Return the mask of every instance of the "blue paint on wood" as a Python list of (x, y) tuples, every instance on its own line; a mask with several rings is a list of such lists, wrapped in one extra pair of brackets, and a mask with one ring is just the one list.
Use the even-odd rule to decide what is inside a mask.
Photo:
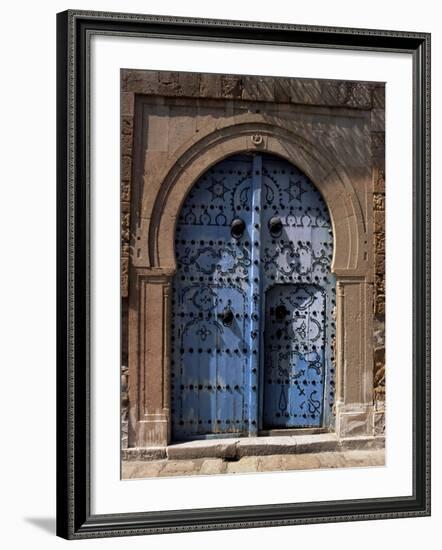
[(217, 164), (198, 180), (186, 199), (181, 211), (176, 230), (177, 273), (174, 278), (172, 302), (172, 428), (174, 440), (219, 434), (256, 435), (258, 428), (321, 426), (333, 422), (331, 413), (334, 397), (334, 375), (332, 361), (332, 342), (334, 335), (335, 280), (330, 270), (333, 247), (331, 225), (327, 209), (320, 195), (308, 178), (286, 161), (267, 155), (237, 155)]

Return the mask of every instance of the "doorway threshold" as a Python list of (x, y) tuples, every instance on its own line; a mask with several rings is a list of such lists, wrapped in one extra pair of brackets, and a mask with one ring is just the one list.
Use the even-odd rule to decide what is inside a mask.
[(338, 442), (336, 434), (329, 434), (272, 436), (262, 437), (246, 437), (235, 439), (196, 441), (172, 444), (167, 447), (167, 456), (172, 459), (189, 458), (207, 458), (211, 457), (233, 459), (239, 459), (245, 456), (256, 456), (282, 454), (293, 454), (305, 452), (314, 452), (335, 450)]
[(245, 437), (218, 439), (197, 440), (175, 443), (162, 447), (130, 448), (122, 450), (123, 460), (152, 460), (165, 459), (178, 460), (182, 459), (219, 458), (230, 461), (239, 460), (244, 456), (287, 455), (308, 453), (331, 452), (339, 452), (349, 450), (370, 450), (384, 448), (385, 441), (383, 437), (358, 437), (343, 439), (339, 439), (336, 433), (327, 433), (258, 437)]
[(329, 433), (332, 433), (329, 428), (319, 427), (308, 427), (304, 428), (270, 428), (261, 430), (258, 432), (258, 436), (266, 436), (264, 437), (273, 436), (290, 436), (309, 435)]

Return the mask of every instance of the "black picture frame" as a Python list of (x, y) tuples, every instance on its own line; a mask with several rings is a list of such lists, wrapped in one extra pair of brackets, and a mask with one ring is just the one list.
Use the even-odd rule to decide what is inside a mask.
[[(422, 33), (217, 20), (70, 10), (57, 14), (57, 289), (57, 535), (69, 539), (166, 533), (185, 531), (224, 529), (425, 516), (430, 514), (430, 34)], [(409, 53), (413, 59), (413, 385), (413, 496), (303, 503), (242, 506), (237, 507), (91, 515), (90, 507), (90, 436), (89, 277), (89, 222), (90, 216), (88, 182), (88, 61), (90, 36), (95, 33), (114, 35), (168, 37), (168, 38), (328, 48), (352, 49), (370, 51)]]

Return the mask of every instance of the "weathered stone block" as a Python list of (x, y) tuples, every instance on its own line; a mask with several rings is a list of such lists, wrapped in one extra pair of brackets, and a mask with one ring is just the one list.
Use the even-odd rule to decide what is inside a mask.
[[(369, 436), (365, 437), (364, 436), (345, 439), (341, 442), (341, 447), (342, 451), (346, 452), (357, 451), (362, 451), (368, 453), (378, 449), (384, 449), (385, 445), (385, 440), (381, 437), (376, 438), (372, 437), (373, 433), (371, 432)], [(370, 463), (365, 465), (371, 465)]]
[(199, 96), (200, 90), (200, 75), (196, 73), (184, 73), (164, 71), (160, 71), (158, 74), (158, 94), (161, 95), (179, 97), (190, 97)]
[(385, 413), (384, 411), (374, 412), (374, 433), (375, 437), (382, 436), (385, 434)]
[(383, 109), (372, 109), (371, 112), (371, 131), (374, 132), (384, 132), (385, 130), (385, 110)]
[(346, 81), (338, 84), (338, 100), (340, 104), (363, 109), (370, 109), (372, 105), (371, 100), (371, 92), (372, 88), (369, 83), (353, 81)]
[(122, 257), (120, 261), (121, 265), (120, 270), (120, 275), (121, 293), (122, 297), (127, 297), (128, 295), (128, 284), (129, 262), (129, 258), (127, 257)]
[(245, 76), (243, 80), (243, 85), (242, 100), (269, 101), (274, 101), (275, 95), (275, 86), (274, 79), (263, 77), (253, 77)]
[(157, 459), (159, 460), (139, 461), (123, 461), (122, 466), (122, 479), (150, 478), (154, 477), (158, 477), (161, 475), (161, 471), (165, 464), (166, 460)]
[(124, 116), (130, 116), (132, 117), (134, 113), (134, 93), (130, 92), (122, 92), (121, 95), (121, 115)]
[(227, 469), (227, 464), (224, 460), (220, 459), (213, 458), (211, 459), (204, 460), (199, 471), (199, 474), (204, 475), (217, 474), (224, 473)]
[(373, 107), (375, 109), (385, 109), (385, 85), (383, 84), (381, 85), (376, 85), (374, 86), (372, 95)]
[(380, 273), (375, 275), (375, 287), (376, 293), (385, 295), (385, 278), (383, 273)]
[(385, 168), (379, 166), (374, 169), (374, 192), (379, 193), (385, 193)]
[(160, 416), (164, 417), (159, 420), (142, 420), (138, 422), (136, 427), (137, 429), (135, 445), (137, 447), (145, 447), (149, 449), (152, 447), (163, 447), (165, 448), (169, 439), (169, 423), (167, 418), (163, 415)]
[(130, 247), (129, 243), (125, 242), (122, 242), (121, 257), (125, 258), (129, 258), (130, 254)]
[(132, 156), (132, 134), (123, 134), (121, 137), (121, 152), (124, 157), (128, 156)]
[(121, 126), (122, 134), (124, 135), (128, 135), (128, 134), (132, 135), (133, 131), (133, 119), (132, 117), (122, 116), (121, 122)]
[(379, 157), (383, 158), (385, 154), (385, 131), (375, 131), (371, 133), (371, 141), (372, 153), (374, 157)]
[(377, 315), (381, 315), (381, 316), (385, 315), (385, 296), (381, 295), (379, 295), (376, 300), (375, 305), (375, 314)]
[(171, 116), (168, 127), (168, 148), (170, 151), (174, 151), (181, 147), (185, 143), (189, 140), (189, 136), (194, 137), (196, 130), (196, 117), (190, 115), (186, 116), (186, 110), (181, 109), (180, 115), (175, 114), (171, 108)]
[(372, 436), (372, 414), (367, 411), (363, 412), (359, 412), (340, 413), (339, 420), (339, 436), (341, 439), (365, 436)]
[(227, 98), (231, 98), (240, 99), (242, 95), (242, 77), (237, 75), (221, 75), (221, 91), (222, 97)]
[(128, 212), (122, 212), (121, 217), (121, 237), (122, 241), (126, 242), (129, 241), (130, 237), (130, 213)]
[(125, 202), (129, 202), (130, 200), (130, 183), (128, 182), (122, 182), (121, 187), (121, 201)]
[[(375, 317), (374, 322), (374, 336), (373, 343), (374, 347), (380, 349), (385, 347), (385, 321), (383, 318)], [(375, 364), (375, 358), (374, 361)]]
[(128, 461), (151, 460), (155, 460), (162, 459), (166, 458), (166, 447), (158, 447), (152, 446), (147, 448), (138, 447), (134, 448), (130, 448), (122, 450), (122, 457), (123, 461)]
[(124, 181), (128, 181), (131, 179), (132, 163), (132, 158), (129, 156), (123, 156), (122, 158), (121, 171), (121, 179)]
[(313, 452), (318, 452), (336, 451), (338, 447), (338, 440), (335, 434), (316, 434), (312, 435), (305, 435), (295, 436), (296, 443), (297, 445), (296, 450), (297, 454)]
[(185, 459), (214, 458), (234, 458), (237, 454), (236, 446), (238, 440), (235, 439), (218, 441), (216, 440), (204, 440), (173, 444), (167, 448), (167, 455), (170, 460)]
[(193, 97), (199, 95), (200, 85), (200, 75), (197, 73), (186, 73), (182, 72), (179, 76), (180, 95), (187, 97)]
[(375, 254), (385, 254), (385, 234), (383, 233), (375, 233), (374, 237), (375, 247)]
[(336, 86), (328, 86), (319, 81), (311, 81), (298, 79), (300, 80), (290, 81), (290, 99), (291, 103), (301, 104), (320, 105), (326, 104), (330, 102), (335, 105), (338, 103), (337, 98), (337, 90)]
[(380, 233), (384, 234), (385, 232), (385, 211), (375, 211), (374, 214), (374, 232), (376, 233)]
[(205, 74), (201, 74), (200, 81), (200, 86), (199, 93), (200, 97), (209, 98), (218, 98), (222, 97), (222, 80), (221, 75), (208, 74), (204, 73)]
[(122, 87), (124, 91), (128, 92), (151, 95), (155, 95), (159, 93), (160, 88), (159, 83), (159, 74), (162, 72), (154, 71), (145, 71), (129, 70), (123, 74), (122, 83)]
[(170, 122), (168, 117), (169, 115), (169, 107), (165, 106), (162, 106), (157, 109), (157, 114), (149, 116), (148, 121), (147, 149), (151, 152), (155, 151), (168, 152), (169, 150), (169, 130)]
[(181, 96), (182, 92), (181, 87), (179, 81), (179, 72), (163, 71), (158, 72), (158, 92), (160, 95), (173, 96)]
[(243, 458), (237, 462), (231, 462), (227, 463), (227, 473), (231, 474), (234, 473), (242, 473), (253, 472), (258, 470), (258, 458), (254, 456), (248, 456)]
[(385, 195), (382, 193), (374, 193), (373, 196), (373, 205), (375, 210), (385, 210)]
[(375, 253), (375, 273), (381, 275), (385, 274), (385, 252)]
[(294, 437), (266, 437), (264, 441), (262, 438), (247, 438), (238, 440), (237, 447), (237, 453), (239, 457), (248, 456), (259, 456), (279, 454), (292, 453), (297, 452), (297, 443)]
[(274, 100), (279, 103), (290, 103), (292, 96), (290, 80), (281, 78), (279, 79), (275, 79), (274, 84)]
[(385, 400), (385, 348), (376, 348), (374, 356), (374, 377), (373, 381), (374, 391), (374, 400)]
[(172, 475), (193, 475), (198, 474), (202, 464), (200, 461), (187, 460), (185, 461), (167, 461), (161, 470), (159, 475), (162, 477)]

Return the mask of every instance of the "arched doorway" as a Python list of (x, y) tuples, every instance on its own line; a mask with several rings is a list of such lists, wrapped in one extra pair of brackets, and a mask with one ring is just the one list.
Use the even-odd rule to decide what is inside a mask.
[(328, 210), (320, 194), (311, 181), (288, 161), (265, 153), (231, 156), (215, 165), (199, 178), (189, 193), (181, 209), (176, 228), (175, 251), (177, 266), (172, 285), (171, 388), (172, 436), (175, 440), (222, 435), (253, 435), (264, 429), (304, 428), (329, 426), (333, 422), (334, 382), (333, 358), (335, 291), (335, 278), (331, 271), (333, 236)]

